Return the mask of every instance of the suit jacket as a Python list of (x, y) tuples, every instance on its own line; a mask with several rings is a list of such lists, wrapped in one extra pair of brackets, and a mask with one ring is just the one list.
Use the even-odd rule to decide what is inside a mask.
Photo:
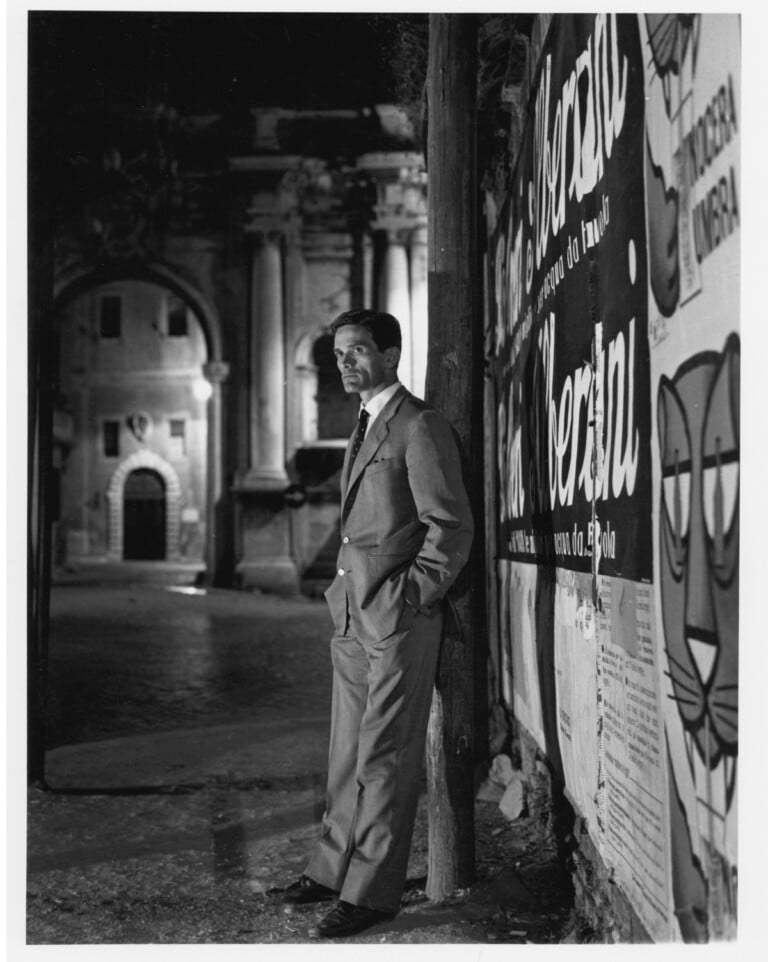
[(351, 468), (349, 464), (354, 433), (348, 445), (341, 478), (341, 543), (335, 579), (325, 594), (337, 632), (345, 632), (348, 611), (352, 630), (360, 639), (379, 641), (404, 628), (407, 608), (427, 614), (435, 610), (468, 559), (473, 532), (473, 520), (463, 480), (458, 449), (450, 424), (436, 411), (401, 387), (390, 399), (371, 426)]

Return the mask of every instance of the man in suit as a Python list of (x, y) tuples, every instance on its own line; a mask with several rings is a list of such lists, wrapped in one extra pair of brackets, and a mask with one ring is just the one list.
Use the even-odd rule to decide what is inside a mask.
[(443, 623), (442, 600), (467, 560), (473, 533), (473, 522), (453, 431), (444, 417), (408, 392), (396, 379), (402, 338), (398, 321), (390, 314), (363, 310), (342, 313), (332, 324), (335, 353), (345, 392), (359, 394), (361, 405), (359, 423), (349, 442), (342, 471), (341, 544), (336, 577), (326, 594), (335, 629), (330, 648), (334, 672), (326, 809), (318, 842), (304, 874), (284, 892), (284, 901), (290, 906), (338, 899), (337, 904), (309, 935), (330, 938), (355, 934), (396, 913), (404, 885), (419, 789), (424, 746)]

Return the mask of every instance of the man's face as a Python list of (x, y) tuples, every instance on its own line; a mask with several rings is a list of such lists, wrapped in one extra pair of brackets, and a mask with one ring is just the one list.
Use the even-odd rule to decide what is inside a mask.
[(347, 393), (358, 393), (365, 403), (396, 380), (396, 369), (399, 352), (397, 348), (389, 348), (381, 352), (367, 328), (357, 325), (347, 325), (338, 329), (335, 335), (334, 352), (341, 375), (344, 389)]

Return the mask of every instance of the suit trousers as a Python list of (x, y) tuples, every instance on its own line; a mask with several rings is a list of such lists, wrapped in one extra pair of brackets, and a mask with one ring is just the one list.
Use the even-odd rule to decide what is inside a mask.
[(319, 840), (305, 873), (317, 882), (340, 892), (341, 900), (386, 912), (396, 912), (404, 886), (421, 780), (427, 726), (441, 640), (443, 616), (441, 610), (425, 615), (406, 609), (406, 626), (381, 641), (368, 641), (351, 633), (332, 636), (331, 653), (334, 673), (326, 808)]

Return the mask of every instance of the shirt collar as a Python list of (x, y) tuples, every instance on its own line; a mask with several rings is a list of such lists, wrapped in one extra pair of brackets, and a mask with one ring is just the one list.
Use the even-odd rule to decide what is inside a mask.
[(365, 404), (361, 404), (361, 410), (365, 409), (369, 415), (369, 425), (373, 422), (396, 392), (401, 385), (399, 381), (395, 381), (392, 385), (390, 385), (377, 394)]

